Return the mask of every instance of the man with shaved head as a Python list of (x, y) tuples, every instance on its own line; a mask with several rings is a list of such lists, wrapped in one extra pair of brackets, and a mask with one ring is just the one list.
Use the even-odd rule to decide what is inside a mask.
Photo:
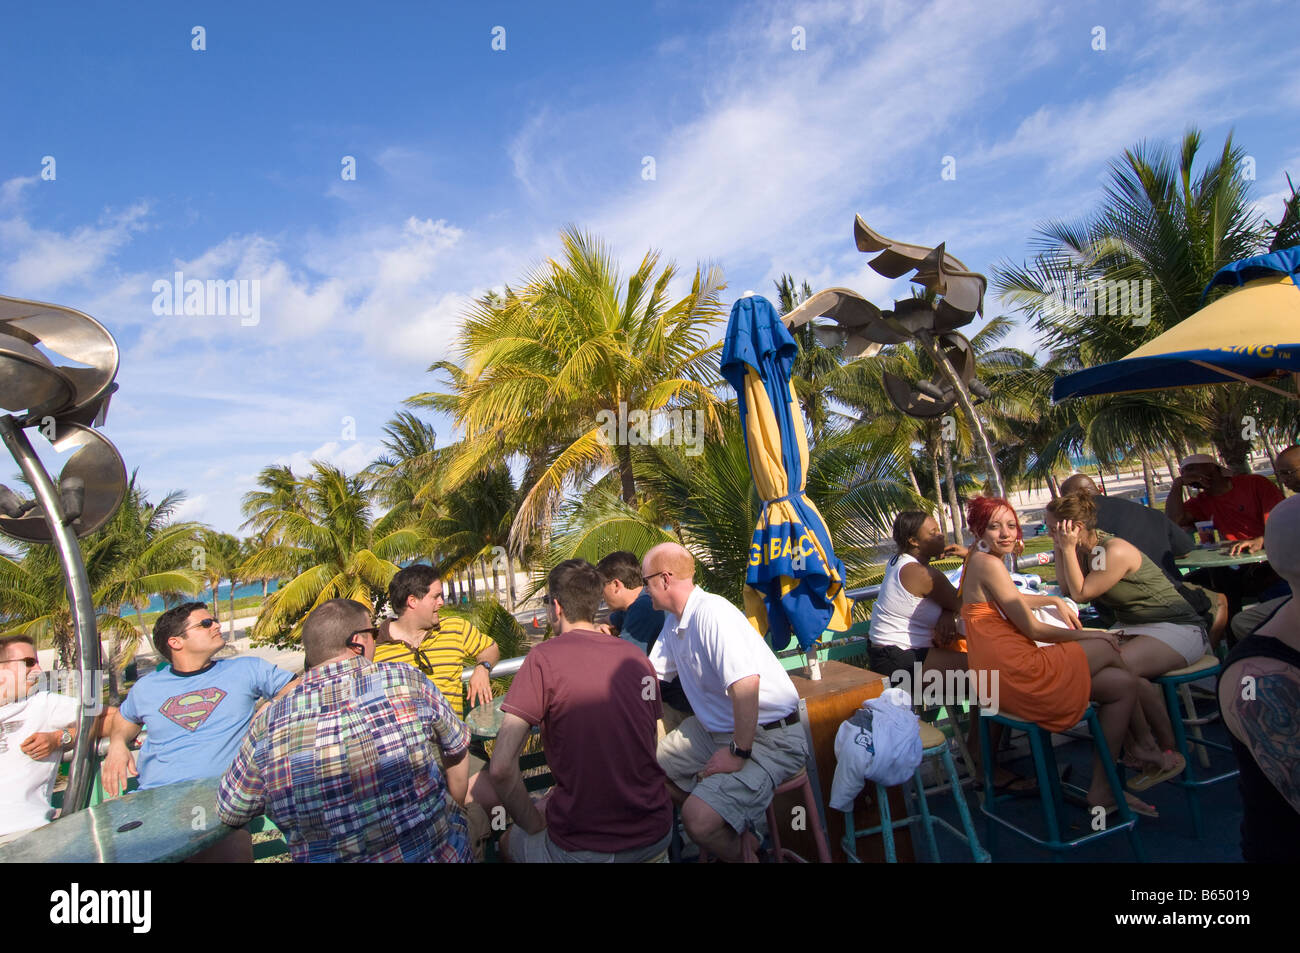
[(1293, 493), (1300, 493), (1300, 445), (1291, 445), (1278, 454), (1276, 465), (1276, 474), (1281, 480), (1285, 487)]
[[(1243, 802), (1242, 841), (1243, 858), (1250, 862), (1293, 863), (1300, 854), (1300, 603), (1290, 597), (1254, 633), (1238, 643), (1225, 662), (1219, 685), (1220, 705), (1240, 770), (1239, 785)], [(1274, 507), (1265, 530), (1265, 546), (1275, 570), (1290, 583), (1293, 593), (1300, 584), (1300, 498), (1292, 497)]]
[(740, 610), (722, 597), (705, 592), (693, 583), (694, 559), (686, 549), (675, 543), (662, 543), (648, 551), (643, 560), (643, 583), (649, 589), (653, 606), (667, 613), (664, 628), (648, 656), (662, 682), (678, 677), (695, 713), (660, 741), (656, 757), (669, 779), (670, 794), (681, 807), (683, 824), (694, 842), (725, 861), (757, 860), (758, 829), (776, 787), (805, 768), (807, 755), (804, 733), (797, 714), (798, 694), (771, 649)]
[[(1060, 487), (1062, 495), (1085, 493), (1090, 496), (1097, 512), (1097, 528), (1127, 541), (1158, 565), (1174, 583), (1181, 583), (1182, 579), (1175, 560), (1191, 551), (1195, 545), (1192, 537), (1159, 510), (1119, 497), (1107, 496), (1101, 493), (1093, 480), (1087, 474), (1077, 473), (1064, 480)], [(1195, 607), (1201, 612), (1208, 605)]]

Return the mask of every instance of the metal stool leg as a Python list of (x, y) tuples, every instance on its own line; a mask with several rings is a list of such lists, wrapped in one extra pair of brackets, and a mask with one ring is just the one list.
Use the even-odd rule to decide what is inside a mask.
[(1117, 769), (1104, 734), (1095, 708), (1089, 707), (1087, 714), (1087, 721), (1110, 787), (1116, 799), (1118, 817), (1129, 825), (1127, 832), (1131, 847), (1138, 862), (1146, 863), (1145, 852), (1136, 829), (1136, 818), (1128, 804), (1125, 790), (1120, 780)]
[(926, 844), (930, 854), (931, 861), (936, 863), (941, 862), (934, 833), (933, 824), (924, 790), (924, 785), (921, 775), (919, 764), (918, 769), (914, 774), (913, 779), (917, 798), (921, 824), (924, 831)]
[(1203, 823), (1198, 789), (1195, 785), (1196, 779), (1192, 755), (1187, 741), (1186, 730), (1181, 717), (1177, 686), (1165, 681), (1163, 688), (1178, 751), (1184, 758), (1186, 765), (1184, 773), (1186, 782), (1184, 786), (1193, 823), (1194, 836), (1199, 840), (1203, 832)]
[[(1191, 723), (1191, 736), (1200, 741), (1204, 740), (1203, 730), (1199, 723), (1199, 717), (1191, 691), (1191, 683), (1183, 683), (1179, 688), (1188, 719)], [(1203, 744), (1196, 745), (1198, 759), (1202, 767), (1208, 770), (1210, 766), (1209, 752)], [(1170, 712), (1171, 721), (1175, 718), (1181, 718), (1182, 713), (1176, 708)]]
[(884, 844), (886, 863), (897, 863), (893, 831), (893, 826), (887, 792), (880, 784), (875, 785), (881, 821), (881, 831)]
[(981, 847), (975, 831), (964, 792), (958, 782), (957, 771), (950, 752), (945, 749), (941, 754), (941, 759), (951, 781), (951, 787), (964, 833), (974, 861), (978, 863), (987, 863), (991, 861), (990, 855)]

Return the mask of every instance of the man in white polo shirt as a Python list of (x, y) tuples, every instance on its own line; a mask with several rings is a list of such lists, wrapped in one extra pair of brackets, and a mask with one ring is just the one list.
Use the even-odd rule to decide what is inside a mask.
[(692, 840), (721, 859), (733, 862), (756, 858), (758, 839), (754, 833), (777, 786), (806, 767), (805, 735), (798, 719), (796, 689), (774, 654), (741, 611), (720, 596), (707, 593), (693, 584), (694, 559), (680, 544), (664, 543), (650, 549), (643, 559), (643, 576), (654, 607), (667, 613), (663, 630), (648, 656), (661, 682), (677, 677), (695, 713), (660, 741), (656, 758), (668, 776), (671, 797), (681, 806), (682, 820)]

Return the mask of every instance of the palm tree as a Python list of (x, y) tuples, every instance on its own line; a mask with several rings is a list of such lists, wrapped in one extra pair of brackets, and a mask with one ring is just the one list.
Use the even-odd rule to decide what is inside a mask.
[[(281, 503), (256, 510), (256, 520), (279, 541), (256, 552), (244, 565), (244, 576), (257, 579), (262, 575), (293, 578), (270, 595), (251, 633), (255, 643), (285, 645), (300, 641), (302, 620), (318, 605), (333, 598), (351, 598), (374, 610), (382, 599), (399, 562), (427, 551), (430, 541), (423, 531), (410, 526), (378, 532), (370, 513), (364, 475), (348, 475), (332, 465), (316, 461), (310, 475), (295, 479), (292, 488), (284, 487)], [(245, 496), (246, 508), (254, 493)]]
[[(1281, 223), (1269, 227), (1251, 208), (1248, 183), (1238, 174), (1245, 153), (1228, 137), (1219, 153), (1200, 163), (1201, 134), (1193, 128), (1184, 137), (1177, 153), (1162, 145), (1142, 143), (1111, 163), (1105, 204), (1081, 223), (1051, 222), (1039, 229), (1035, 259), (1025, 266), (1001, 265), (995, 269), (995, 283), (1002, 296), (1030, 314), (1050, 351), (1071, 351), (1083, 367), (1117, 360), (1200, 309), (1201, 290), (1221, 266), (1263, 251), (1295, 232), (1294, 196)], [(1096, 425), (1096, 433), (1118, 451), (1126, 447), (1149, 455), (1170, 445), (1197, 444), (1206, 430), (1196, 430), (1194, 421), (1207, 421), (1209, 434), (1225, 462), (1244, 472), (1250, 443), (1242, 438), (1241, 420), (1258, 402), (1247, 384), (1169, 392), (1136, 400), (1129, 396), (1096, 399), (1087, 415)], [(1105, 308), (1061, 301), (1060, 288), (1092, 288), (1088, 305), (1095, 305), (1103, 282), (1129, 282), (1146, 296), (1148, 324), (1135, 324), (1133, 315), (1094, 313), (1122, 309), (1120, 296), (1108, 296)]]
[(229, 620), (233, 626), (233, 596), (235, 581), (241, 559), (239, 540), (233, 535), (206, 529), (202, 534), (201, 543), (203, 552), (199, 571), (207, 582), (211, 590), (212, 612), (214, 619), (220, 620), (218, 596), (219, 585), (223, 579), (231, 579), (231, 616)]
[[(80, 542), (95, 609), (97, 630), (111, 639), (108, 663), (110, 705), (117, 702), (117, 674), (135, 655), (143, 629), (127, 622), (121, 614), (130, 607), (137, 617), (153, 595), (175, 598), (201, 590), (203, 577), (191, 568), (191, 558), (202, 528), (191, 522), (173, 522), (172, 516), (185, 495), (179, 492), (168, 493), (158, 505), (149, 504), (133, 473), (122, 505), (105, 526)], [(52, 546), (24, 544), (17, 555), (0, 555), (0, 616), (4, 635), (23, 633), (57, 648), (60, 667), (70, 668), (75, 652), (75, 639), (62, 568)]]
[(672, 263), (660, 269), (658, 253), (649, 252), (624, 283), (606, 245), (571, 226), (562, 233), (563, 255), (530, 275), (520, 290), (480, 300), (465, 320), (457, 346), (459, 362), (440, 362), (429, 369), (450, 376), (451, 392), (416, 394), (407, 403), (448, 411), (466, 436), (448, 465), (446, 489), (451, 490), (500, 460), (520, 455), (528, 462), (529, 480), (510, 533), (515, 551), (536, 527), (546, 524), (568, 486), (581, 485), (611, 466), (619, 475), (622, 500), (633, 505), (638, 494), (630, 446), (603, 443), (602, 413), (693, 406), (716, 431), (717, 344), (708, 343), (709, 329), (721, 319), (719, 296), (724, 286), (719, 269), (696, 270), (690, 293), (673, 303), (667, 291), (677, 272)]

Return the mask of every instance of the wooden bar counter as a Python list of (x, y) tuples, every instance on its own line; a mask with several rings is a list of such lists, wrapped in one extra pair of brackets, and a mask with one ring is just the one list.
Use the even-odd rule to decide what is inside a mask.
[[(845, 863), (846, 858), (840, 842), (844, 834), (843, 814), (827, 807), (836, 765), (834, 742), (839, 726), (869, 699), (879, 696), (888, 685), (885, 677), (869, 670), (834, 661), (821, 662), (822, 678), (817, 681), (809, 680), (807, 668), (790, 671), (791, 679), (807, 708), (821, 797), (821, 808), (826, 811), (826, 824), (832, 860)], [(788, 845), (809, 861), (817, 859), (815, 844), (808, 830), (794, 830), (797, 807), (801, 802), (796, 793), (778, 797), (775, 807), (783, 845)], [(867, 807), (867, 792), (874, 794), (874, 785), (868, 782), (855, 802), (855, 825), (859, 830), (880, 824), (878, 807), (873, 803)], [(884, 862), (883, 845), (879, 834), (858, 841), (858, 856), (864, 861)], [(905, 829), (894, 832), (899, 861), (911, 861), (913, 857), (909, 832)], [(904, 802), (899, 787), (890, 791), (891, 809), (896, 819), (905, 815)]]

